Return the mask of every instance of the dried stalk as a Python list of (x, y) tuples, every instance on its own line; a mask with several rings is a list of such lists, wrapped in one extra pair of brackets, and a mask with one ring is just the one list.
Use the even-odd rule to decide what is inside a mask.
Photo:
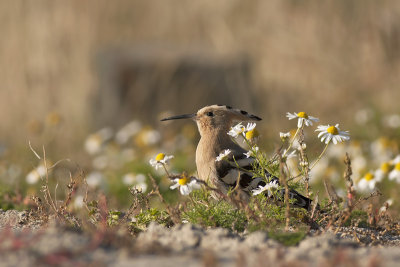
[(298, 141), (300, 146), (299, 145), (300, 156), (300, 160), (304, 178), (305, 184), (306, 193), (306, 197), (310, 197), (309, 187), (310, 173), (309, 175), (310, 170), (309, 165), (309, 161), (304, 149), (305, 145), (304, 138), (304, 134), (303, 127), (302, 127), (299, 133), (299, 137)]
[(178, 224), (181, 223), (181, 219), (179, 213), (173, 210), (166, 202), (159, 190), (159, 187), (154, 179), (151, 174), (148, 174), (149, 177), (152, 183), (153, 188), (151, 192), (147, 195), (149, 196), (153, 195), (157, 195), (161, 202), (165, 205), (166, 209), (172, 220), (174, 224)]
[(289, 221), (290, 223), (289, 214), (290, 210), (289, 195), (289, 190), (288, 185), (286, 179), (286, 175), (284, 171), (284, 161), (282, 157), (280, 159), (280, 183), (284, 185), (285, 191), (284, 198), (284, 202), (286, 206), (285, 213), (285, 231), (288, 231), (289, 229)]
[(346, 203), (348, 209), (349, 207), (349, 210), (352, 210), (354, 203), (355, 189), (354, 191), (353, 181), (351, 178), (352, 173), (351, 162), (351, 161), (349, 156), (347, 152), (346, 155), (344, 162), (346, 166), (346, 169), (344, 174), (344, 178), (346, 183), (347, 191), (347, 201)]

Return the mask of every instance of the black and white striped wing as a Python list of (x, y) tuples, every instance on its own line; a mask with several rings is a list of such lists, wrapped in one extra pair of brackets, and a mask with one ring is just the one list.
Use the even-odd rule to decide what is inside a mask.
[[(229, 155), (226, 159), (216, 162), (216, 167), (217, 173), (219, 180), (229, 187), (236, 187), (238, 179), (240, 186), (245, 192), (251, 193), (251, 191), (261, 186), (266, 186), (265, 180), (261, 177), (254, 177), (253, 169), (256, 159), (252, 157), (248, 157), (243, 154), (234, 153)], [(289, 198), (297, 200), (293, 204), (293, 206), (307, 209), (308, 210), (311, 204), (311, 199), (307, 198), (296, 191), (291, 189), (289, 192)], [(279, 184), (279, 179), (269, 173), (270, 172), (265, 171), (267, 178), (270, 182), (274, 181)], [(281, 189), (279, 194), (281, 199), (279, 200), (283, 201), (285, 190)]]
[(243, 153), (241, 154), (231, 154), (227, 159), (216, 162), (216, 167), (217, 173), (219, 180), (228, 186), (233, 187), (237, 186), (237, 181), (239, 180), (240, 187), (246, 192), (250, 192), (255, 189), (260, 185), (265, 185), (263, 178), (259, 177), (255, 177), (252, 171), (255, 159), (251, 157), (247, 158)]

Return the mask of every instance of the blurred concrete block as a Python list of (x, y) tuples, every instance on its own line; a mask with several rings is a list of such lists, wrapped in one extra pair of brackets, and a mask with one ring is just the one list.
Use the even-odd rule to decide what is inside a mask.
[(156, 124), (160, 112), (168, 110), (177, 114), (190, 112), (205, 105), (216, 104), (227, 104), (243, 108), (251, 106), (254, 101), (251, 77), (251, 64), (249, 59), (243, 55), (219, 56), (204, 50), (191, 50), (157, 46), (143, 46), (126, 49), (107, 49), (98, 55), (95, 65), (99, 83), (98, 88), (92, 98), (93, 121), (95, 127), (110, 126), (119, 126), (135, 117), (151, 124)]

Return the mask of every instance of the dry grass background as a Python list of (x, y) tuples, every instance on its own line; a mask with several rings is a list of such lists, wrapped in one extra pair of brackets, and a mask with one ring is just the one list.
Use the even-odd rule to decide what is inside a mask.
[[(2, 0), (0, 4), (0, 26), (2, 37), (0, 44), (0, 143), (25, 145), (31, 134), (27, 126), (33, 120), (43, 120), (50, 111), (58, 111), (65, 120), (59, 145), (67, 150), (80, 143), (90, 128), (89, 103), (98, 86), (94, 63), (99, 51), (108, 47), (127, 47), (149, 43), (174, 45), (185, 48), (200, 47), (220, 56), (244, 54), (251, 59), (255, 94), (258, 99), (256, 107), (245, 106), (240, 108), (256, 111), (271, 125), (280, 124), (286, 111), (305, 110), (324, 118), (323, 122), (344, 122), (348, 129), (353, 119), (353, 112), (367, 106), (389, 113), (399, 112), (400, 85), (400, 2), (387, 0), (378, 1), (368, 0), (360, 1), (338, 0), (312, 1), (276, 0), (268, 1), (212, 0), (192, 1), (172, 0), (144, 1), (112, 0), (65, 1), (43, 0), (28, 1), (20, 0)], [(175, 111), (181, 99), (171, 104), (171, 111)], [(184, 101), (196, 105), (195, 99), (188, 99)]]

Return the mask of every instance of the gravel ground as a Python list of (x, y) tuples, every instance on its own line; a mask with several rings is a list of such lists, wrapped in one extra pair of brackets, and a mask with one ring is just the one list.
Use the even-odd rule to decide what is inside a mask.
[(361, 228), (340, 228), (336, 233), (332, 232), (321, 233), (313, 232), (296, 246), (286, 247), (271, 238), (264, 232), (256, 232), (242, 235), (232, 234), (228, 230), (219, 228), (205, 229), (189, 224), (178, 225), (169, 229), (154, 223), (150, 225), (147, 231), (139, 234), (136, 238), (129, 236), (128, 232), (122, 229), (111, 233), (105, 232), (92, 234), (64, 227), (53, 222), (43, 227), (38, 223), (26, 223), (27, 212), (5, 211), (0, 210), (0, 266), (45, 266), (52, 265), (69, 266), (73, 265), (78, 266), (165, 266), (267, 266), (271, 265), (282, 266), (290, 265), (295, 266), (400, 266), (400, 237)]

